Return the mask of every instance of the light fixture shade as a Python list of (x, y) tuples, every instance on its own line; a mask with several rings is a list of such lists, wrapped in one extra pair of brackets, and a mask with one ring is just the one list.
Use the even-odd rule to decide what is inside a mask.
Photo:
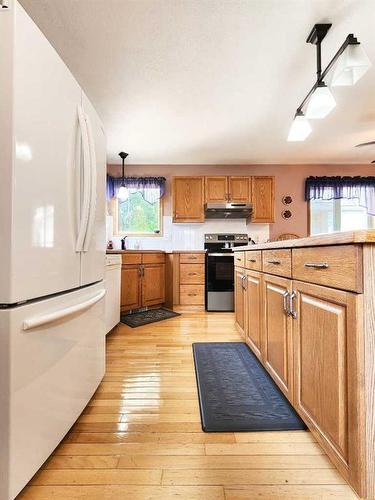
[(292, 123), (288, 136), (287, 140), (290, 142), (300, 141), (304, 141), (310, 134), (312, 130), (310, 124), (306, 118), (303, 114), (299, 114), (295, 116), (295, 117)]
[(306, 118), (311, 119), (321, 119), (326, 117), (332, 110), (336, 106), (336, 102), (331, 92), (328, 87), (324, 85), (316, 88), (309, 101), (305, 112)]
[(117, 198), (121, 201), (125, 201), (128, 199), (129, 195), (128, 190), (125, 186), (121, 186), (119, 189), (117, 194)]
[(338, 59), (332, 79), (332, 86), (352, 86), (366, 73), (371, 66), (371, 62), (360, 44), (352, 44), (347, 46), (347, 47), (343, 53)]

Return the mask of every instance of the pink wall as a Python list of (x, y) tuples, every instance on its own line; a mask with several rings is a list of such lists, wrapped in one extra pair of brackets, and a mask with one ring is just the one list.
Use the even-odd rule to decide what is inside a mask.
[[(126, 165), (125, 174), (141, 176), (165, 176), (167, 181), (166, 195), (164, 205), (164, 215), (171, 215), (171, 178), (176, 175), (275, 175), (275, 223), (270, 226), (270, 236), (274, 237), (282, 233), (294, 233), (305, 237), (308, 233), (308, 209), (307, 204), (304, 200), (304, 184), (305, 178), (311, 175), (320, 176), (349, 175), (347, 176), (360, 175), (366, 176), (375, 174), (375, 166), (367, 165), (334, 165), (261, 165), (237, 166), (233, 165), (225, 166), (203, 165), (170, 165), (166, 166), (156, 165)], [(293, 217), (285, 221), (280, 214), (285, 207), (281, 201), (282, 195), (291, 195), (294, 201), (288, 208), (292, 211)], [(108, 165), (108, 173), (115, 176), (121, 176), (121, 165)]]

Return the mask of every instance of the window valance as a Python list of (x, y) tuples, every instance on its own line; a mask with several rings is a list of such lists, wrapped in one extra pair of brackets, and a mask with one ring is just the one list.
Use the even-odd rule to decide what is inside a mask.
[[(166, 177), (124, 177), (124, 186), (129, 189), (130, 193), (140, 192), (144, 200), (152, 204), (161, 198), (165, 193), (165, 189)], [(107, 175), (107, 199), (111, 199), (117, 196), (118, 191), (123, 183), (122, 177), (114, 177)]]
[(369, 215), (375, 215), (375, 176), (362, 177), (360, 176), (348, 177), (350, 176), (316, 177), (311, 176), (306, 179), (305, 188), (305, 201), (321, 199), (319, 200), (328, 200), (345, 198), (348, 199), (358, 199), (361, 206), (365, 207)]

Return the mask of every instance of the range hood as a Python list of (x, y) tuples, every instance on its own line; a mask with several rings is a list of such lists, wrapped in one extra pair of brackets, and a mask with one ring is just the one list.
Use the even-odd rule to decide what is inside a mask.
[(208, 203), (204, 205), (206, 219), (232, 219), (249, 218), (252, 212), (252, 205), (248, 203), (230, 203), (223, 202), (219, 203)]

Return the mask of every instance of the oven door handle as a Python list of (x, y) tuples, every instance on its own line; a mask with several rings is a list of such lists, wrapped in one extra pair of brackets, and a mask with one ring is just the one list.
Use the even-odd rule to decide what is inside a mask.
[(208, 257), (215, 256), (220, 256), (220, 257), (222, 256), (234, 258), (234, 254), (228, 253), (208, 253), (207, 255)]

